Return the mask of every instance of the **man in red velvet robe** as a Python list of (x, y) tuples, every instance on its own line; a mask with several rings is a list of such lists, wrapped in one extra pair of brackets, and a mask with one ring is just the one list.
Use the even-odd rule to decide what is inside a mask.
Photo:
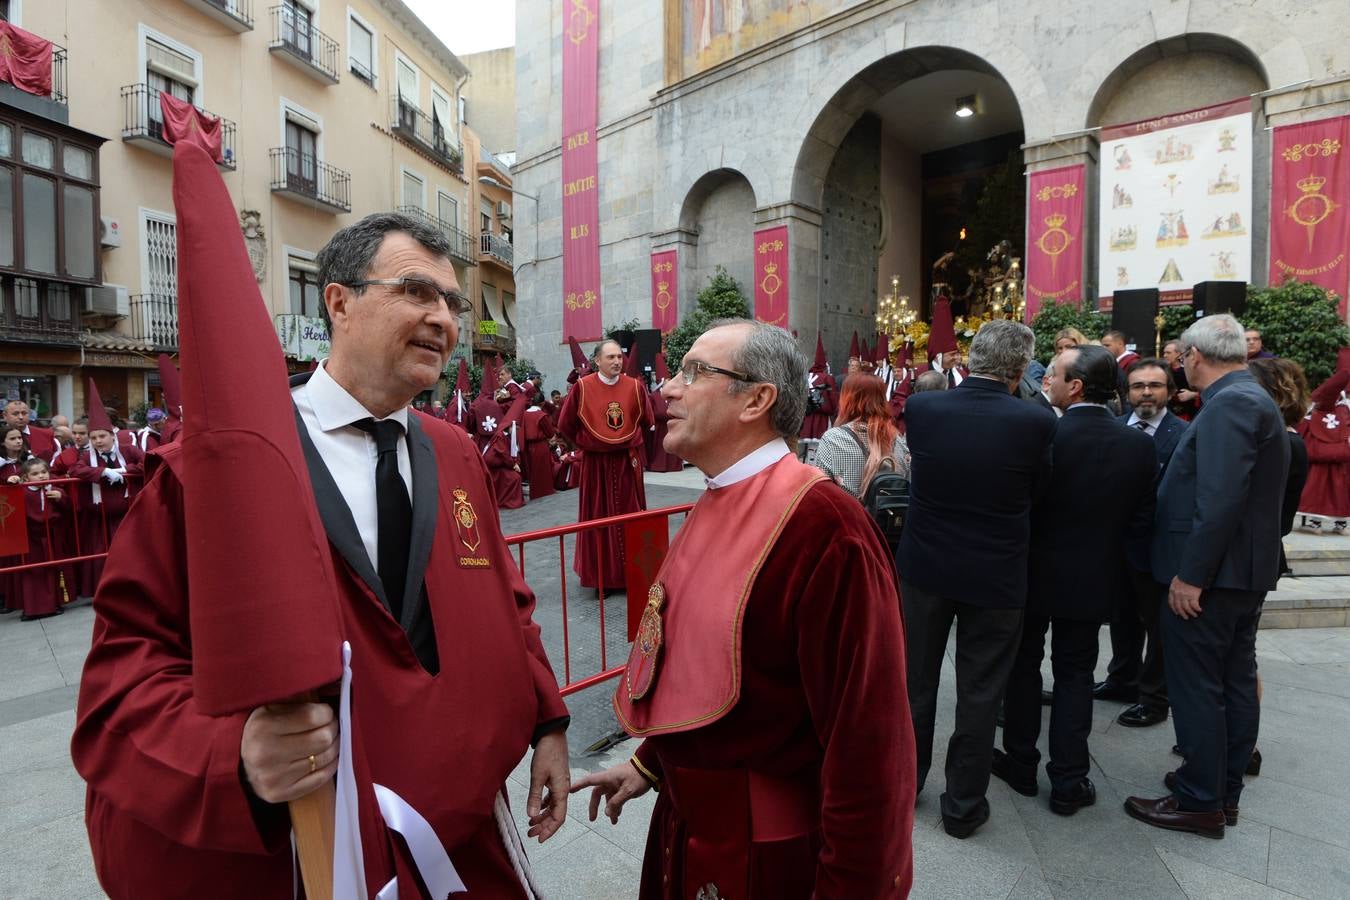
[[(567, 395), (559, 419), (559, 432), (582, 452), (579, 498), (579, 521), (608, 517), (646, 509), (641, 456), (643, 434), (655, 422), (646, 389), (638, 379), (622, 374), (625, 358), (617, 341), (605, 340), (597, 347), (594, 358), (595, 372), (581, 377)], [(615, 591), (624, 589), (624, 545), (621, 527), (583, 533), (578, 539), (574, 567), (584, 587)]]
[(28, 441), (30, 453), (48, 461), (52, 460), (59, 449), (56, 444), (51, 430), (30, 424), (30, 408), (26, 402), (16, 399), (8, 402), (4, 408), (4, 420), (6, 425), (22, 429)]
[[(505, 779), (533, 743), (529, 835), (545, 839), (563, 824), (567, 783), (566, 712), (532, 617), (534, 600), (503, 541), (482, 456), (461, 431), (408, 408), (414, 395), (435, 385), (458, 331), (456, 280), (442, 233), (393, 213), (372, 215), (337, 233), (317, 258), (333, 353), (316, 371), (292, 378), (289, 393), (270, 376), (283, 366), (278, 354), (250, 384), (248, 370), (217, 378), (236, 346), (277, 350), (261, 308), (252, 334), (229, 327), (245, 302), (261, 307), (228, 196), (204, 153), (179, 147), (175, 160), (175, 198), (180, 231), (180, 297), (193, 300), (191, 339), (207, 347), (188, 354), (191, 416), (183, 439), (151, 456), (155, 469), (109, 560), (83, 676), (72, 753), (87, 787), (86, 818), (99, 882), (112, 897), (292, 898), (294, 885), (288, 804), (337, 781), (338, 807), (349, 784), (355, 822), (338, 817), (337, 857), (354, 886), (333, 896), (423, 898), (422, 882), (441, 899), (449, 890), (441, 851), (475, 898), (527, 898), (522, 842), (502, 795)], [(255, 454), (271, 447), (273, 469), (239, 474), (245, 479), (293, 489), (295, 480), (270, 474), (300, 472), (314, 490), (257, 496), (255, 520), (227, 523), (213, 537), (227, 541), (233, 527), (264, 529), (299, 504), (312, 504), (317, 545), (275, 527), (258, 546), (279, 545), (274, 557), (233, 561), (279, 575), (302, 565), (333, 580), (332, 621), (292, 621), (294, 657), (302, 657), (315, 637), (340, 636), (351, 645), (341, 711), (322, 703), (276, 701), (234, 713), (209, 715), (204, 679), (203, 639), (222, 628), (248, 628), (220, 608), (201, 607), (212, 581), (192, 579), (211, 529), (192, 534), (194, 453), (211, 451), (209, 424), (226, 415), (208, 397), (231, 409), (229, 421), (295, 429), (288, 435), (235, 430)], [(399, 529), (381, 486), (408, 489), (406, 568), (385, 566)], [(209, 255), (223, 243), (237, 242), (227, 271)], [(408, 293), (403, 279), (436, 285), (436, 292)], [(188, 178), (177, 166), (191, 151), (201, 159)], [(254, 603), (255, 608), (294, 604), (282, 594)], [(235, 679), (248, 684), (258, 676), (241, 664)], [(334, 642), (334, 671), (343, 673), (341, 644)], [(283, 678), (294, 658), (271, 671)], [(241, 639), (238, 656), (253, 649)]]
[(522, 418), (524, 471), (529, 481), (531, 501), (555, 493), (554, 482), (554, 457), (549, 442), (556, 434), (556, 428), (548, 412), (538, 405), (531, 405), (525, 411)]
[[(915, 751), (905, 687), (905, 653), (896, 574), (881, 535), (855, 499), (791, 454), (784, 439), (797, 434), (805, 405), (805, 362), (786, 331), (747, 321), (713, 329), (697, 339), (664, 391), (672, 414), (667, 444), (709, 477), (709, 487), (679, 531), (657, 576), (613, 706), (627, 732), (644, 738), (631, 761), (577, 781), (573, 791), (591, 787), (590, 818), (606, 798), (606, 814), (616, 822), (625, 801), (658, 787), (638, 895), (643, 900), (726, 897), (745, 900), (856, 900), (906, 896), (911, 886)], [(747, 372), (746, 356), (775, 359), (772, 373)]]

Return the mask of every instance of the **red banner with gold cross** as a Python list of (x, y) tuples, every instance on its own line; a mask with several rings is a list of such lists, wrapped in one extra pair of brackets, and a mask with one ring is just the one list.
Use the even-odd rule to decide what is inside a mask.
[(1341, 297), (1341, 309), (1344, 314), (1350, 268), (1346, 258), (1350, 248), (1350, 115), (1274, 128), (1270, 214), (1270, 283), (1275, 286), (1289, 277), (1318, 284)]
[(1028, 217), (1025, 284), (1026, 318), (1030, 322), (1044, 301), (1077, 302), (1082, 300), (1085, 166), (1078, 164), (1033, 173), (1028, 177)]
[(659, 330), (664, 334), (672, 330), (678, 323), (678, 261), (677, 250), (672, 250), (651, 253), (651, 317), (652, 327)]
[(598, 82), (599, 0), (563, 0), (562, 134), (563, 334), (590, 341), (602, 335), (600, 276), (597, 128), (598, 118)]
[(789, 267), (788, 229), (785, 224), (754, 232), (754, 316), (755, 320), (788, 328), (789, 295), (788, 283)]

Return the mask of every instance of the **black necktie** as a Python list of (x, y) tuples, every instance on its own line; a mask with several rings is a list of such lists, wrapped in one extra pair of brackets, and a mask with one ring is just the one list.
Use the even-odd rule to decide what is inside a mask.
[(955, 377), (954, 369), (947, 369), (947, 379), (949, 388), (953, 388), (957, 387), (957, 383)]
[(377, 567), (391, 613), (396, 620), (401, 620), (402, 604), (407, 572), (412, 512), (407, 489), (399, 471), (397, 450), (404, 428), (395, 420), (378, 421), (368, 418), (352, 423), (355, 427), (375, 437), (378, 454), (376, 469), (377, 515)]
[(1142, 431), (1148, 433), (1149, 423), (1143, 420), (1139, 420), (1135, 422), (1135, 427)]
[(116, 467), (116, 459), (114, 454), (108, 453), (103, 456), (105, 467)]

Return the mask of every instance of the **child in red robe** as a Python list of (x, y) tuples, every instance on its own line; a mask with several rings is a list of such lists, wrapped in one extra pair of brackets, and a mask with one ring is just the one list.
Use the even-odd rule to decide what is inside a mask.
[[(68, 508), (65, 493), (56, 486), (46, 483), (51, 475), (46, 461), (32, 456), (23, 466), (24, 495), (29, 545), (29, 550), (22, 561), (28, 564), (58, 559), (66, 555), (63, 545), (63, 520)], [(22, 611), (21, 621), (32, 621), (61, 614), (68, 598), (64, 593), (64, 566), (51, 566), (24, 570), (13, 575), (17, 605)]]
[(1312, 393), (1313, 408), (1297, 429), (1307, 445), (1309, 464), (1308, 476), (1298, 508), (1301, 518), (1301, 527), (1316, 531), (1321, 529), (1322, 519), (1331, 519), (1335, 533), (1345, 533), (1350, 517), (1350, 410), (1338, 402), (1350, 379), (1350, 368), (1342, 368)]

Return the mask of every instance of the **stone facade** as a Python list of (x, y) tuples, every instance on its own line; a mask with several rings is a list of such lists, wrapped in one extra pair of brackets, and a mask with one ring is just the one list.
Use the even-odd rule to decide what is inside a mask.
[[(874, 100), (908, 79), (944, 69), (970, 69), (997, 75), (1007, 83), (1021, 111), (1027, 170), (1087, 162), (1089, 197), (1096, 197), (1097, 125), (1181, 110), (1259, 90), (1256, 127), (1350, 113), (1350, 7), (1341, 0), (1314, 0), (1297, 6), (1266, 0), (1240, 6), (1218, 0), (1092, 0), (1077, 5), (1027, 0), (888, 0), (860, 4), (680, 82), (665, 84), (663, 19), (668, 0), (606, 0), (600, 14), (599, 152), (604, 322), (650, 318), (648, 252), (675, 246), (681, 250), (681, 310), (688, 308), (714, 262), (728, 259), (728, 247), (749, 259), (749, 234), (736, 245), (722, 230), (723, 187), (708, 194), (708, 173), (736, 172), (741, 205), (752, 194), (754, 227), (789, 225), (791, 324), (807, 347), (820, 326), (830, 347), (846, 342), (853, 326), (835, 305), (828, 234), (835, 227), (825, 187), (846, 137)], [(517, 188), (541, 198), (534, 218), (519, 216), (516, 247), (534, 246), (531, 230), (538, 227), (538, 258), (518, 254), (517, 286), (521, 321), (520, 351), (555, 379), (566, 371), (568, 355), (561, 323), (561, 8), (549, 3), (547, 13), (519, 19), (517, 32)], [(1269, 173), (1269, 138), (1256, 153), (1255, 222), (1264, 223)], [(1253, 237), (1254, 279), (1266, 270), (1265, 228), (1259, 226)], [(1095, 211), (1083, 246), (1087, 273), (1095, 273)]]

